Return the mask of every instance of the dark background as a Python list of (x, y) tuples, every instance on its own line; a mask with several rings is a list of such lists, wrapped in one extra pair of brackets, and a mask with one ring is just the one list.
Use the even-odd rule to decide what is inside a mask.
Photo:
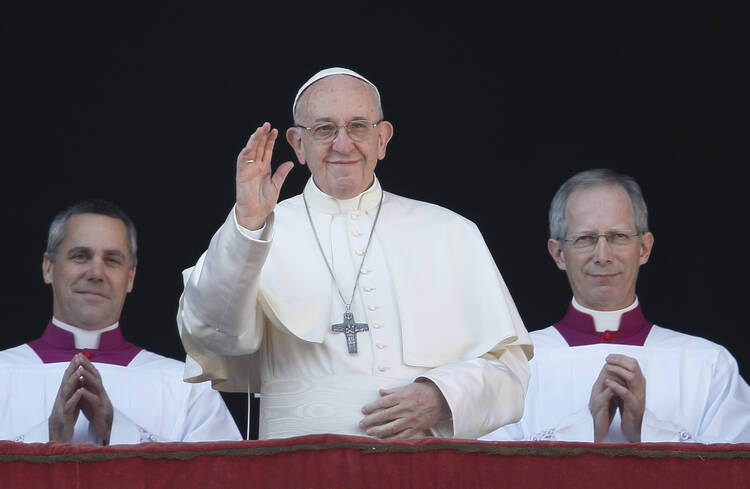
[[(395, 125), (395, 135), (377, 173), (386, 190), (448, 207), (478, 223), (530, 331), (560, 319), (570, 298), (567, 281), (546, 253), (547, 207), (557, 187), (577, 170), (606, 166), (632, 175), (642, 184), (656, 241), (650, 262), (642, 270), (638, 291), (646, 316), (660, 325), (709, 338), (731, 349), (746, 379), (750, 373), (750, 346), (745, 342), (748, 268), (746, 168), (750, 154), (748, 123), (750, 75), (745, 11), (707, 4), (698, 8), (653, 6), (641, 11), (611, 2), (575, 8), (565, 1), (495, 7), (496, 11), (465, 7), (442, 10), (339, 3), (302, 10), (292, 4), (232, 6), (152, 6), (146, 10), (116, 4), (47, 6), (33, 3), (7, 3), (2, 9), (2, 130), (5, 282), (2, 298), (6, 314), (0, 347), (9, 347), (38, 337), (51, 315), (51, 296), (39, 273), (48, 224), (58, 210), (83, 198), (98, 197), (115, 201), (131, 215), (139, 231), (139, 265), (134, 292), (128, 298), (121, 322), (129, 340), (167, 356), (184, 359), (174, 319), (182, 285), (180, 271), (194, 263), (234, 203), (234, 159), (251, 132), (266, 119), (283, 130), (291, 123), (291, 101), (301, 83), (323, 67), (346, 66), (370, 78), (381, 90), (386, 117)], [(283, 189), (282, 198), (299, 193), (309, 173), (305, 167), (296, 166)], [(294, 157), (285, 142), (277, 145), (276, 164)], [(242, 421), (244, 400), (229, 396), (231, 410)]]

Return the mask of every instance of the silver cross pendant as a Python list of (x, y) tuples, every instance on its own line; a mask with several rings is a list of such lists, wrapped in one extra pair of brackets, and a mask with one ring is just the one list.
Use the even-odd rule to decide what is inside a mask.
[(348, 353), (353, 354), (357, 353), (357, 339), (356, 334), (360, 332), (369, 331), (368, 323), (356, 323), (353, 314), (347, 310), (343, 316), (343, 323), (332, 324), (332, 330), (334, 333), (343, 332), (345, 335), (348, 349)]

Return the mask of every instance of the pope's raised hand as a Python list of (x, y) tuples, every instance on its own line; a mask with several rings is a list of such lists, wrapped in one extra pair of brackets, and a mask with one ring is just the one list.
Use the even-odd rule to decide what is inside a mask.
[(291, 161), (283, 162), (273, 174), (271, 170), (271, 161), (274, 145), (279, 131), (273, 128), (266, 122), (251, 135), (246, 145), (239, 154), (237, 160), (236, 183), (236, 215), (238, 223), (245, 228), (253, 230), (261, 228), (277, 203), (281, 187), (288, 174), (294, 166)]

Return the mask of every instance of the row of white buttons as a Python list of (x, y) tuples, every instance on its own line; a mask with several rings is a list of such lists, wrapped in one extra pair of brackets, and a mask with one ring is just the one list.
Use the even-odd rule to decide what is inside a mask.
[[(358, 219), (361, 215), (359, 211), (350, 212), (350, 218), (353, 220)], [(351, 231), (352, 236), (356, 237), (360, 237), (362, 234), (357, 228)], [(385, 349), (387, 345), (383, 343), (376, 343), (375, 347), (381, 350)], [(369, 294), (377, 289), (373, 287), (364, 287), (363, 290)], [(371, 272), (371, 270), (367, 268), (363, 267), (360, 271), (361, 274), (365, 275)], [(382, 366), (377, 367), (378, 371), (383, 372), (387, 371), (390, 367), (380, 365)], [(379, 322), (375, 322), (371, 325), (376, 329), (379, 329), (384, 325)], [(375, 311), (380, 307), (371, 305), (367, 307), (369, 311)], [(355, 254), (359, 256), (363, 256), (365, 252), (362, 250), (355, 250)]]

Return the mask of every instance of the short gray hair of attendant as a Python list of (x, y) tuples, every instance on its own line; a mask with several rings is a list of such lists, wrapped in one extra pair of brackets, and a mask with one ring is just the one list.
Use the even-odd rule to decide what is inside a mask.
[(618, 173), (609, 169), (593, 169), (577, 173), (562, 184), (552, 200), (549, 211), (549, 225), (550, 239), (562, 240), (566, 238), (567, 231), (566, 208), (568, 199), (575, 191), (588, 189), (603, 186), (619, 186), (625, 190), (631, 200), (633, 217), (637, 233), (642, 234), (648, 232), (648, 210), (639, 185), (632, 177)]
[(50, 224), (47, 243), (46, 252), (51, 262), (55, 264), (58, 249), (65, 237), (66, 227), (68, 221), (72, 216), (80, 214), (97, 214), (119, 219), (125, 224), (128, 236), (128, 247), (130, 255), (130, 268), (135, 267), (137, 260), (136, 256), (137, 250), (137, 233), (133, 222), (123, 210), (113, 203), (105, 200), (97, 199), (92, 199), (79, 202), (58, 213)]

